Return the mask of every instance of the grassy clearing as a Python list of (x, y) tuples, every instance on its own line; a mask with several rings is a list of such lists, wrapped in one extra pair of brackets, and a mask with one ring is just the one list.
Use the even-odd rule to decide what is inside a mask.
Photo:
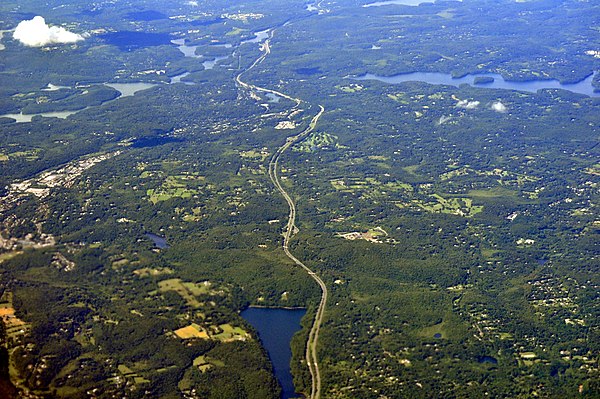
[[(220, 288), (216, 290), (212, 283), (208, 281), (198, 282), (200, 283), (184, 282), (178, 278), (161, 280), (158, 284), (159, 288), (158, 292), (163, 292), (174, 291), (184, 299), (189, 306), (197, 308), (204, 304), (195, 297), (202, 295), (225, 295), (227, 290), (226, 288)], [(169, 269), (160, 269), (160, 274), (166, 274), (173, 271)]]
[(585, 169), (585, 173), (594, 175), (599, 176), (600, 176), (600, 163), (599, 163)]
[(191, 294), (196, 296), (205, 294), (209, 294), (212, 293), (211, 289), (212, 285), (209, 281), (205, 281), (201, 283), (191, 283), (189, 282), (183, 283), (184, 287), (188, 289)]
[(482, 248), (481, 251), (481, 255), (487, 260), (494, 260), (498, 259), (498, 255), (500, 254), (500, 251), (494, 249), (488, 248)]
[(194, 174), (182, 174), (180, 175), (168, 176), (159, 188), (147, 190), (147, 195), (150, 201), (154, 204), (174, 198), (190, 198), (194, 195), (198, 194), (198, 187), (201, 186), (205, 179), (205, 177)]
[(13, 251), (9, 252), (0, 254), (0, 263), (13, 258), (23, 253), (22, 251)]
[(419, 333), (418, 335), (424, 338), (435, 338), (444, 339), (448, 338), (448, 334), (446, 330), (446, 321), (442, 321), (441, 323), (431, 326), (420, 329)]
[(234, 327), (229, 324), (222, 324), (218, 326), (219, 333), (213, 335), (213, 338), (218, 340), (222, 342), (230, 342), (238, 340), (242, 341), (246, 340), (251, 337), (245, 330), (240, 327)]
[(202, 354), (193, 360), (193, 366), (196, 367), (203, 373), (214, 367), (221, 367), (226, 366), (224, 362), (220, 360), (210, 358)]
[(381, 161), (385, 161), (389, 160), (389, 157), (380, 155), (375, 155), (373, 156), (368, 156), (367, 158), (371, 160)]
[(441, 181), (449, 180), (455, 177), (466, 175), (468, 175), (470, 171), (471, 170), (465, 167), (463, 167), (441, 174), (439, 177)]
[(173, 270), (169, 268), (159, 268), (155, 269), (151, 268), (143, 268), (141, 269), (137, 269), (132, 272), (139, 277), (143, 278), (144, 277), (157, 276), (167, 274), (173, 274)]
[(322, 132), (318, 132), (310, 135), (298, 145), (294, 147), (294, 151), (307, 152), (314, 152), (320, 149), (345, 148), (336, 142), (338, 138), (337, 136), (328, 133)]
[(130, 368), (123, 364), (119, 364), (117, 367), (118, 371), (122, 374), (123, 377), (133, 380), (134, 384), (139, 385), (137, 384), (149, 383), (150, 381), (142, 377), (134, 371), (130, 369)]
[(33, 149), (35, 150), (20, 151), (9, 153), (8, 156), (9, 159), (20, 158), (24, 158), (28, 161), (33, 161), (38, 159), (39, 157), (39, 153), (42, 151), (38, 149)]
[(233, 29), (225, 34), (225, 36), (238, 36), (247, 31), (247, 29), (237, 28), (239, 27), (234, 27)]
[(17, 339), (20, 336), (27, 334), (30, 328), (30, 325), (26, 323), (15, 315), (15, 310), (13, 306), (13, 294), (9, 291), (5, 291), (0, 300), (0, 320), (4, 325), (7, 340)]
[(405, 104), (403, 105), (409, 104), (409, 99), (406, 93), (400, 92), (399, 93), (393, 94), (388, 94), (387, 97), (401, 104)]
[[(428, 212), (449, 214), (466, 217), (471, 217), (483, 211), (484, 207), (479, 205), (473, 205), (473, 199), (462, 197), (455, 197), (445, 198), (438, 194), (434, 194), (429, 196), (436, 202), (418, 200), (416, 199), (411, 201), (411, 204), (416, 206)], [(402, 203), (398, 203), (397, 206), (401, 208), (408, 206)]]
[(383, 240), (388, 237), (388, 233), (380, 227), (375, 228), (371, 228), (367, 232), (363, 232), (336, 233), (336, 236), (343, 238), (347, 240), (365, 240), (371, 242), (380, 243), (384, 242)]
[(247, 151), (240, 151), (239, 156), (245, 159), (248, 159), (257, 160), (261, 162), (265, 160), (270, 154), (266, 151), (249, 150)]
[(158, 283), (159, 288), (159, 292), (174, 291), (183, 298), (188, 305), (194, 308), (198, 308), (202, 305), (189, 290), (181, 280), (182, 279), (170, 279), (164, 280)]
[(496, 188), (488, 189), (471, 190), (467, 193), (469, 197), (484, 199), (503, 198), (511, 198), (518, 199), (518, 193), (515, 191), (507, 188), (501, 187), (494, 187)]
[(353, 93), (361, 91), (364, 89), (364, 86), (357, 84), (352, 84), (346, 85), (344, 86), (340, 85), (336, 86), (336, 88), (346, 93)]
[(352, 178), (342, 179), (335, 179), (330, 181), (331, 185), (338, 191), (347, 192), (352, 192), (361, 191), (364, 199), (380, 198), (390, 192), (396, 193), (397, 192), (401, 192), (408, 193), (414, 190), (410, 184), (398, 181), (383, 183), (374, 178), (368, 178), (361, 180)]

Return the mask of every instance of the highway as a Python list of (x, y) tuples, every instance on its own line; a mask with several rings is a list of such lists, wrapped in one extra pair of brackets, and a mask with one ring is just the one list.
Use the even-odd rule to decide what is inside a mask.
[[(297, 212), (295, 203), (292, 198), (283, 187), (278, 173), (281, 156), (291, 147), (308, 136), (314, 130), (325, 110), (323, 106), (319, 105), (319, 112), (313, 117), (305, 130), (295, 136), (287, 137), (285, 143), (279, 147), (270, 160), (268, 170), (270, 180), (287, 202), (289, 209), (288, 221), (285, 229), (282, 247), (285, 253), (295, 264), (303, 269), (319, 286), (321, 290), (321, 297), (306, 345), (305, 359), (311, 375), (311, 391), (308, 399), (319, 399), (321, 394), (321, 376), (319, 368), (317, 348), (320, 328), (324, 317), (328, 296), (327, 286), (318, 275), (290, 252), (289, 244), (293, 236), (298, 230), (295, 224)], [(251, 84), (242, 80), (242, 75), (259, 65), (271, 53), (270, 42), (274, 31), (271, 31), (269, 37), (262, 45), (262, 54), (248, 68), (237, 75), (235, 80), (239, 86), (246, 90), (270, 93), (283, 97), (296, 103), (291, 111), (297, 109), (303, 101), (275, 90), (261, 87)]]

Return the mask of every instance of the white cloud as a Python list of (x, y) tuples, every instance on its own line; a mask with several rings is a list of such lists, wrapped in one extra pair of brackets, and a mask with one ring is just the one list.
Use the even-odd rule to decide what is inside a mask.
[(13, 34), (14, 39), (19, 41), (26, 46), (35, 47), (39, 47), (51, 44), (68, 43), (74, 43), (84, 39), (82, 36), (68, 31), (61, 27), (52, 26), (47, 25), (43, 17), (37, 16), (30, 20), (21, 21), (17, 26)]
[(459, 100), (456, 106), (461, 108), (470, 109), (474, 109), (478, 107), (480, 103), (479, 101), (473, 101), (463, 100)]
[(197, 7), (198, 6), (198, 2), (196, 1), (188, 1), (186, 4), (188, 5)]
[(494, 102), (491, 106), (491, 109), (497, 112), (504, 113), (507, 111), (507, 107), (499, 101), (496, 101), (498, 102)]

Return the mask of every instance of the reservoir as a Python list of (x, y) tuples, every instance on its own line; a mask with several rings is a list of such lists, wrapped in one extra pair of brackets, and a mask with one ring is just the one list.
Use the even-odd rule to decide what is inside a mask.
[[(561, 89), (594, 97), (600, 97), (600, 92), (594, 92), (595, 88), (592, 85), (593, 74), (579, 82), (571, 84), (563, 84), (556, 80), (507, 81), (501, 75), (491, 73), (473, 74), (469, 74), (459, 78), (454, 78), (451, 74), (432, 72), (414, 72), (412, 73), (400, 74), (387, 77), (373, 74), (366, 74), (352, 79), (358, 80), (375, 80), (391, 84), (397, 84), (405, 82), (414, 81), (423, 82), (431, 84), (458, 86), (462, 84), (468, 84), (475, 87), (515, 90), (530, 92), (534, 93), (541, 89)], [(493, 78), (493, 81), (486, 83), (475, 83), (475, 78)]]
[(290, 370), (291, 352), (290, 343), (293, 336), (301, 327), (300, 322), (306, 311), (305, 309), (260, 308), (248, 308), (241, 313), (241, 316), (253, 326), (257, 330), (262, 344), (268, 353), (274, 368), (275, 375), (282, 387), (282, 399), (290, 399), (298, 396), (295, 392), (292, 376)]

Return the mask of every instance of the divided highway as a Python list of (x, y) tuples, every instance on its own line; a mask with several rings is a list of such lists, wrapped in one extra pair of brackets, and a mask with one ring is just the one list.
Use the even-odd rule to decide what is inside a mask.
[[(321, 392), (321, 377), (318, 363), (317, 346), (320, 327), (322, 323), (328, 298), (328, 290), (322, 279), (313, 271), (291, 253), (289, 249), (290, 240), (297, 230), (295, 223), (296, 219), (296, 205), (291, 197), (282, 186), (278, 173), (280, 157), (291, 147), (309, 135), (315, 128), (320, 118), (326, 110), (319, 104), (320, 111), (312, 118), (307, 128), (297, 135), (289, 137), (283, 145), (279, 147), (269, 162), (268, 173), (271, 181), (287, 202), (289, 209), (289, 215), (282, 245), (285, 254), (298, 266), (305, 270), (310, 277), (318, 284), (321, 290), (321, 298), (309, 336), (306, 346), (305, 358), (311, 375), (311, 390), (309, 399), (319, 399)], [(269, 37), (262, 45), (262, 54), (248, 68), (237, 75), (235, 80), (243, 89), (274, 94), (295, 102), (295, 109), (301, 104), (302, 100), (290, 96), (275, 90), (260, 87), (243, 81), (242, 75), (255, 67), (263, 61), (271, 51), (270, 46), (273, 30)]]

